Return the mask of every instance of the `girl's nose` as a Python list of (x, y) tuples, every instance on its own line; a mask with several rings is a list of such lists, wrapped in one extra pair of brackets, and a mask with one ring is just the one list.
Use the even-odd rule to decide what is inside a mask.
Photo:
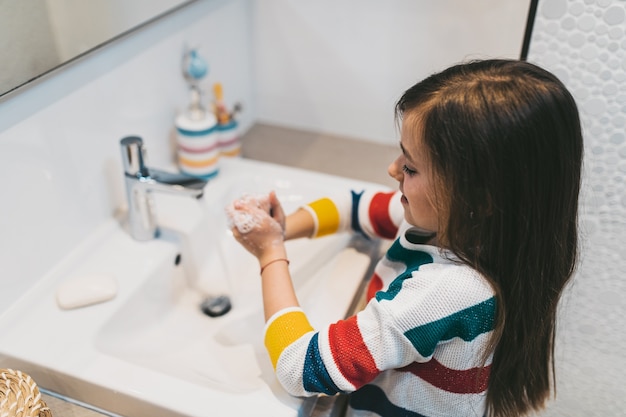
[(400, 161), (400, 157), (397, 157), (388, 167), (388, 174), (397, 181), (400, 182), (402, 178), (402, 171), (399, 167)]

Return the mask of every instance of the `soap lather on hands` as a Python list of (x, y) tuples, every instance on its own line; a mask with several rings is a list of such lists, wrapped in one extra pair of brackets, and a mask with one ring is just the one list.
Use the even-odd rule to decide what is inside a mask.
[(285, 215), (274, 191), (266, 195), (245, 195), (231, 203), (226, 209), (227, 214), (234, 237), (247, 250), (261, 261), (272, 256), (273, 249), (277, 249), (282, 252), (285, 233)]
[(285, 245), (285, 240), (311, 236), (315, 226), (313, 216), (306, 210), (300, 208), (286, 217), (274, 191), (267, 195), (259, 196), (246, 195), (235, 201), (225, 209), (231, 224), (231, 229), (236, 240), (258, 260), (262, 285), (262, 291), (265, 320), (269, 320), (276, 313), (285, 309), (299, 306), (288, 268), (289, 262)]

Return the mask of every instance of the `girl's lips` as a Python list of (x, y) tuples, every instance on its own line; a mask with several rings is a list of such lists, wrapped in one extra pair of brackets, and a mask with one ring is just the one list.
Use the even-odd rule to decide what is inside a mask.
[(401, 203), (406, 204), (408, 204), (408, 200), (407, 199), (403, 194), (401, 197)]

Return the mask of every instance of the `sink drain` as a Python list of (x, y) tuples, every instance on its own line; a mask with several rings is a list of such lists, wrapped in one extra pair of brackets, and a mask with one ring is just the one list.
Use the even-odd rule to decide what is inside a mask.
[(210, 296), (204, 299), (200, 305), (200, 308), (203, 313), (211, 317), (218, 317), (223, 315), (227, 313), (231, 310), (232, 305), (229, 297), (225, 295), (218, 296)]

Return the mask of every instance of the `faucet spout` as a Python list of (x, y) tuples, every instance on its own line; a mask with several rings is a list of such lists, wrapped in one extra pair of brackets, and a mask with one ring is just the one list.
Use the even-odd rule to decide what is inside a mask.
[(202, 179), (179, 173), (172, 173), (152, 168), (148, 168), (148, 176), (145, 180), (146, 185), (153, 191), (157, 191), (187, 196), (200, 199), (203, 195), (207, 181)]
[(145, 241), (159, 236), (159, 230), (156, 220), (154, 202), (152, 196), (152, 192), (161, 192), (196, 198), (202, 198), (207, 181), (202, 179), (183, 174), (175, 173), (149, 168), (145, 164), (145, 150), (142, 139), (137, 136), (129, 136), (120, 140), (128, 205), (128, 216), (130, 233), (135, 240)]

